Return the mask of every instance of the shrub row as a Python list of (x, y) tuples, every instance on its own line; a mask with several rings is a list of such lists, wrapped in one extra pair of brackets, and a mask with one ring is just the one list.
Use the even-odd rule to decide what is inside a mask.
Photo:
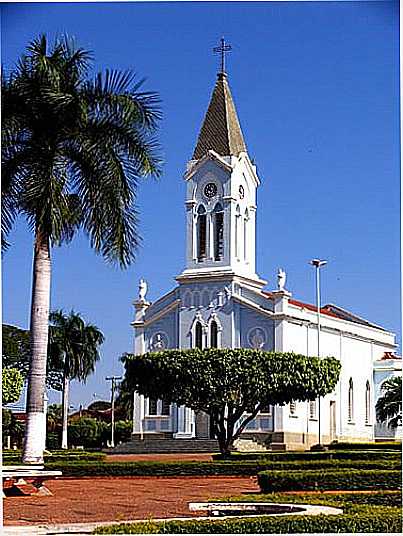
[[(76, 451), (59, 451), (57, 452), (52, 452), (50, 455), (45, 453), (44, 458), (45, 464), (56, 462), (68, 463), (72, 462), (74, 463), (80, 461), (104, 461), (106, 457), (106, 454), (102, 452), (86, 452), (80, 451), (77, 454)], [(22, 453), (16, 454), (15, 452), (11, 453), (3, 453), (3, 462), (5, 465), (10, 464), (17, 464), (22, 463)]]
[[(107, 454), (99, 450), (93, 450), (71, 449), (53, 449), (51, 450), (47, 450), (44, 452), (44, 456), (64, 456), (71, 457), (92, 456), (96, 456), (103, 457)], [(22, 452), (21, 448), (16, 450), (3, 450), (3, 457), (12, 456), (22, 456)]]
[(251, 494), (214, 499), (214, 502), (264, 502), (285, 503), (316, 504), (340, 507), (348, 505), (384, 506), (401, 507), (402, 501), (402, 494), (401, 490), (397, 491), (383, 490), (380, 491), (376, 490), (370, 493), (354, 492), (343, 493), (342, 490), (336, 494), (310, 492), (294, 494), (283, 493), (263, 494)]
[(334, 450), (374, 450), (389, 450), (389, 449), (402, 451), (402, 443), (397, 441), (391, 442), (364, 442), (360, 443), (338, 442), (332, 443), (328, 445), (328, 448)]
[(201, 520), (128, 523), (96, 528), (94, 534), (139, 534), (143, 533), (154, 534), (158, 533), (171, 534), (187, 533), (198, 534), (216, 533), (223, 534), (253, 534), (271, 533), (282, 534), (305, 533), (352, 533), (356, 532), (363, 533), (382, 533), (395, 532), (400, 533), (402, 528), (401, 516), (398, 508), (374, 507), (372, 513), (365, 507), (356, 507), (353, 511), (337, 515), (323, 515), (311, 516), (305, 515), (244, 518), (211, 519)]
[(382, 462), (350, 462), (342, 461), (338, 463), (332, 461), (301, 463), (290, 462), (286, 463), (274, 462), (167, 462), (117, 462), (99, 463), (92, 461), (53, 461), (46, 461), (46, 468), (50, 470), (60, 470), (66, 476), (184, 476), (188, 475), (203, 476), (228, 475), (251, 476), (265, 470), (278, 471), (292, 470), (300, 472), (302, 468), (322, 470), (322, 474), (330, 468), (349, 471), (358, 469), (369, 471), (377, 468), (393, 470), (400, 468), (400, 461)]
[[(276, 452), (243, 453), (237, 452), (231, 453), (231, 460), (235, 461), (246, 460), (254, 461), (257, 460), (283, 461), (302, 460), (336, 460), (340, 459), (359, 460), (401, 459), (401, 453), (394, 450), (371, 450), (367, 451), (357, 450), (350, 451), (346, 450), (334, 450), (330, 451), (298, 451)], [(223, 460), (222, 454), (215, 454), (211, 457), (216, 461)]]
[(401, 471), (393, 470), (365, 470), (347, 469), (349, 470), (303, 471), (263, 471), (258, 474), (258, 483), (262, 492), (309, 490), (345, 490), (400, 489), (402, 477)]

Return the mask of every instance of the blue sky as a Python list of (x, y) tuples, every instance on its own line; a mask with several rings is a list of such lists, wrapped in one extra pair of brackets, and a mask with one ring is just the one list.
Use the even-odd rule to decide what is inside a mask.
[[(257, 272), (275, 288), (277, 267), (287, 270), (287, 286), (297, 300), (315, 302), (314, 270), (307, 263), (313, 256), (329, 259), (322, 276), (323, 302), (338, 304), (399, 334), (400, 343), (400, 184), (398, 2), (280, 2), (75, 3), (1, 4), (2, 60), (5, 69), (12, 67), (28, 42), (43, 32), (53, 38), (57, 33), (66, 32), (95, 54), (95, 71), (108, 68), (131, 69), (148, 78), (144, 88), (160, 92), (164, 116), (159, 135), (165, 160), (163, 177), (158, 181), (147, 180), (139, 187), (138, 200), (144, 243), (136, 262), (127, 272), (111, 268), (91, 251), (85, 238), (79, 235), (71, 245), (53, 250), (52, 308), (74, 309), (102, 329), (106, 337), (99, 366), (85, 386), (73, 382), (71, 399), (74, 406), (110, 396), (105, 376), (122, 372), (118, 357), (132, 348), (132, 304), (140, 277), (147, 279), (151, 301), (173, 288), (184, 265), (184, 168), (190, 158), (213, 87), (219, 59), (211, 53), (223, 34), (232, 47), (227, 64), (229, 80), (250, 156), (255, 159), (262, 183), (258, 193), (257, 234)], [(32, 237), (21, 219), (11, 237), (12, 245), (3, 260), (3, 322), (28, 327), (31, 285)], [(51, 393), (51, 402), (60, 397)]]

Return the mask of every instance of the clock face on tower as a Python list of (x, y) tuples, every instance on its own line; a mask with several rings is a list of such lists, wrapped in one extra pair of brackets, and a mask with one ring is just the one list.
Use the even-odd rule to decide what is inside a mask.
[(217, 192), (217, 187), (215, 183), (210, 182), (206, 184), (204, 188), (204, 195), (208, 198), (212, 198), (216, 196)]

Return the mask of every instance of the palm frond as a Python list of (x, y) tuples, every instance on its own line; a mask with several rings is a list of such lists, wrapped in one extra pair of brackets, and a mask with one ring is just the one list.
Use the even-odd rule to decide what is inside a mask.
[(104, 343), (104, 334), (94, 325), (89, 323), (85, 323), (81, 315), (72, 311), (66, 315), (61, 309), (50, 313), (49, 319), (51, 324), (49, 344), (49, 355), (54, 362), (62, 363), (65, 373), (69, 379), (75, 379), (85, 382), (88, 376), (94, 372), (96, 363), (100, 358), (99, 347)]
[(387, 423), (388, 427), (395, 428), (402, 423), (402, 376), (397, 376), (388, 379), (381, 385), (381, 395), (376, 404), (376, 413), (378, 421)]
[(31, 43), (13, 71), (2, 79), (3, 97), (2, 107), (3, 115), (2, 150), (3, 168), (14, 189), (9, 189), (3, 205), (4, 237), (8, 233), (17, 214), (24, 213), (32, 229), (40, 228), (56, 244), (70, 241), (78, 228), (82, 227), (90, 238), (91, 246), (108, 260), (126, 267), (133, 261), (139, 244), (138, 215), (135, 204), (138, 179), (148, 176), (158, 177), (161, 172), (161, 161), (155, 133), (161, 116), (159, 96), (155, 93), (142, 91), (144, 80), (139, 80), (132, 71), (109, 70), (90, 81), (87, 77), (92, 58), (92, 53), (76, 46), (74, 40), (64, 35), (50, 45), (45, 35), (41, 35)]

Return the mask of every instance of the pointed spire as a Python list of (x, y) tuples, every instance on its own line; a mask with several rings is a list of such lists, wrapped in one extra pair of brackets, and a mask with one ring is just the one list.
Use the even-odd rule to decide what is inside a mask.
[(200, 159), (211, 149), (223, 156), (238, 156), (241, 151), (247, 152), (241, 129), (225, 72), (220, 72), (217, 79), (206, 115), (201, 129), (192, 159)]

